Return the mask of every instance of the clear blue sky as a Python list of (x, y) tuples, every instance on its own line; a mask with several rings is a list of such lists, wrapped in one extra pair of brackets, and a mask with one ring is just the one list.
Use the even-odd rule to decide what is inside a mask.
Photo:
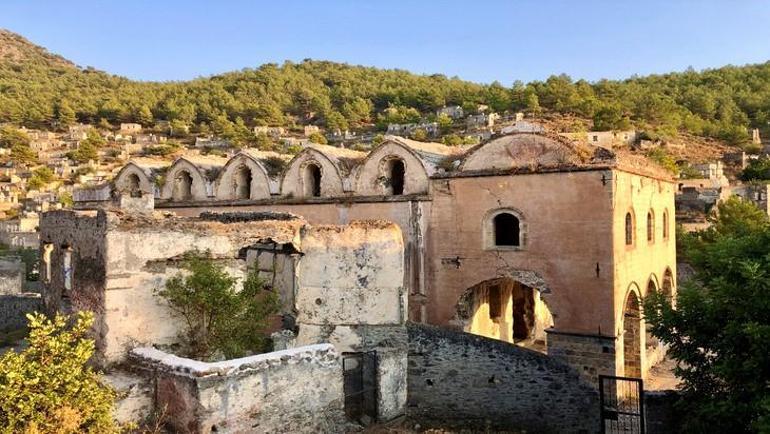
[(146, 80), (181, 80), (273, 62), (311, 58), (391, 68), (401, 68), (420, 73), (440, 73), (480, 82), (497, 80), (507, 85), (518, 79), (526, 82), (562, 72), (581, 79), (617, 78), (686, 69), (689, 65), (697, 69), (733, 64), (757, 63), (770, 60), (770, 2), (755, 0), (707, 0), (615, 1), (563, 0), (457, 1), (345, 0), (329, 1), (163, 0), (0, 0), (0, 27), (10, 29), (80, 65), (87, 65), (131, 78)]

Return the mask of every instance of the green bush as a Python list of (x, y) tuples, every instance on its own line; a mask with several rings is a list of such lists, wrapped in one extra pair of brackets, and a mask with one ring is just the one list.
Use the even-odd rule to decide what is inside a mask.
[(112, 418), (115, 394), (111, 388), (102, 383), (100, 375), (86, 365), (94, 352), (94, 341), (86, 337), (94, 319), (90, 312), (81, 312), (72, 318), (58, 315), (51, 321), (41, 314), (28, 315), (30, 332), (28, 339), (29, 347), (20, 352), (8, 351), (0, 359), (0, 433), (115, 433), (121, 431)]
[(276, 293), (264, 289), (263, 283), (255, 271), (251, 271), (247, 276), (240, 291), (236, 290), (236, 279), (228, 274), (221, 265), (212, 260), (207, 253), (193, 251), (185, 254), (181, 267), (188, 273), (180, 273), (168, 280), (164, 289), (158, 291), (159, 295), (167, 301), (172, 310), (184, 318), (186, 326), (182, 339), (189, 356), (201, 360), (209, 360), (223, 357), (227, 359), (240, 357), (269, 350), (270, 341), (265, 332), (271, 315), (279, 311), (279, 299)]

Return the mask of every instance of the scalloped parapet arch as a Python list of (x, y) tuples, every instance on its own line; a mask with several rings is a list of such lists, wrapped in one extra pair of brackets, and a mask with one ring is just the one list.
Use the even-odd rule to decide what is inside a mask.
[(344, 195), (343, 178), (339, 166), (327, 155), (320, 150), (313, 147), (306, 147), (290, 161), (284, 173), (281, 184), (281, 195), (292, 197), (308, 197), (305, 191), (304, 178), (304, 171), (308, 165), (314, 163), (319, 166), (321, 173), (321, 197), (332, 197)]
[(204, 200), (208, 198), (207, 189), (208, 182), (205, 175), (196, 164), (184, 157), (180, 157), (171, 165), (166, 175), (165, 182), (161, 191), (161, 199), (172, 199), (174, 185), (177, 176), (183, 171), (188, 172), (192, 179), (191, 192), (191, 200)]
[(396, 140), (387, 140), (371, 151), (363, 162), (357, 168), (355, 174), (355, 191), (361, 195), (383, 195), (389, 193), (385, 181), (390, 176), (387, 172), (386, 162), (393, 159), (399, 159), (403, 161), (405, 169), (404, 177), (405, 181), (403, 195), (427, 193), (429, 189), (429, 179), (425, 161), (409, 147)]
[(550, 167), (573, 166), (585, 163), (586, 156), (573, 144), (556, 136), (534, 133), (513, 133), (489, 141), (474, 148), (469, 151), (460, 166), (461, 171), (503, 170), (512, 168), (535, 167)]
[(214, 191), (216, 199), (223, 200), (232, 200), (237, 198), (234, 186), (234, 177), (239, 169), (245, 167), (250, 171), (251, 179), (251, 184), (249, 190), (249, 199), (255, 200), (269, 198), (271, 194), (270, 187), (270, 179), (266, 169), (262, 163), (251, 155), (244, 152), (240, 152), (229, 159), (220, 172), (215, 182)]

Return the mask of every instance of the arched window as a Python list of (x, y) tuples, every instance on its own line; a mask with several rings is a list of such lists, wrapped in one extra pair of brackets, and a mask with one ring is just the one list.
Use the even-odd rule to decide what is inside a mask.
[(669, 236), (669, 223), (668, 218), (669, 218), (668, 214), (668, 210), (664, 210), (663, 215), (662, 221), (663, 229), (663, 240), (667, 240)]
[(188, 171), (184, 170), (178, 173), (174, 179), (174, 183), (172, 195), (172, 199), (180, 201), (186, 200), (190, 200), (192, 196), (192, 177)]
[(673, 298), (673, 290), (674, 284), (673, 279), (673, 274), (671, 270), (667, 268), (664, 274), (662, 284), (662, 293), (668, 298)]
[(625, 245), (633, 245), (634, 239), (634, 228), (633, 217), (630, 212), (625, 215)]
[(319, 166), (315, 164), (308, 164), (305, 168), (304, 173), (304, 177), (305, 195), (313, 197), (321, 197), (321, 182), (322, 176), (321, 171)]
[(140, 198), (142, 195), (139, 176), (135, 174), (130, 174), (127, 179), (129, 193), (131, 198)]
[(72, 248), (68, 245), (64, 244), (66, 245), (62, 245), (62, 251), (63, 255), (62, 264), (62, 269), (64, 284), (64, 290), (62, 294), (63, 297), (68, 297), (72, 288), (73, 275), (72, 254)]
[(399, 159), (394, 159), (388, 162), (388, 167), (390, 186), (391, 193), (394, 195), (401, 195), (404, 193), (405, 181), (405, 166), (403, 161)]
[(494, 234), (494, 244), (497, 246), (520, 246), (520, 222), (518, 218), (512, 214), (504, 212), (497, 215), (493, 218)]
[(251, 198), (251, 192), (252, 174), (250, 169), (246, 166), (242, 166), (238, 168), (235, 174), (234, 186), (235, 190), (235, 199), (247, 199)]
[(647, 218), (647, 241), (649, 242), (653, 242), (654, 240), (654, 215), (652, 211), (648, 211)]

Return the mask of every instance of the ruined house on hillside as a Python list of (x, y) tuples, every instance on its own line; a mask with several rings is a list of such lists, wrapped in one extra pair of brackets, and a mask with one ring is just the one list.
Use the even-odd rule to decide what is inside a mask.
[(650, 291), (662, 291), (673, 297), (676, 286), (674, 215), (675, 184), (662, 172), (603, 148), (576, 144), (564, 138), (547, 134), (520, 133), (503, 136), (474, 147), (452, 147), (391, 136), (368, 153), (318, 145), (309, 146), (291, 159), (245, 151), (229, 159), (193, 160), (184, 156), (160, 170), (148, 170), (131, 161), (111, 183), (109, 197), (75, 204), (84, 209), (138, 203), (146, 210), (170, 211), (180, 216), (197, 216), (203, 212), (288, 212), (303, 216), (310, 224), (344, 224), (357, 219), (384, 219), (400, 227), (405, 248), (403, 285), (408, 292), (410, 321), (445, 326), (534, 348), (569, 361), (591, 379), (602, 373), (642, 377), (661, 356), (661, 347), (646, 334), (639, 301)]

